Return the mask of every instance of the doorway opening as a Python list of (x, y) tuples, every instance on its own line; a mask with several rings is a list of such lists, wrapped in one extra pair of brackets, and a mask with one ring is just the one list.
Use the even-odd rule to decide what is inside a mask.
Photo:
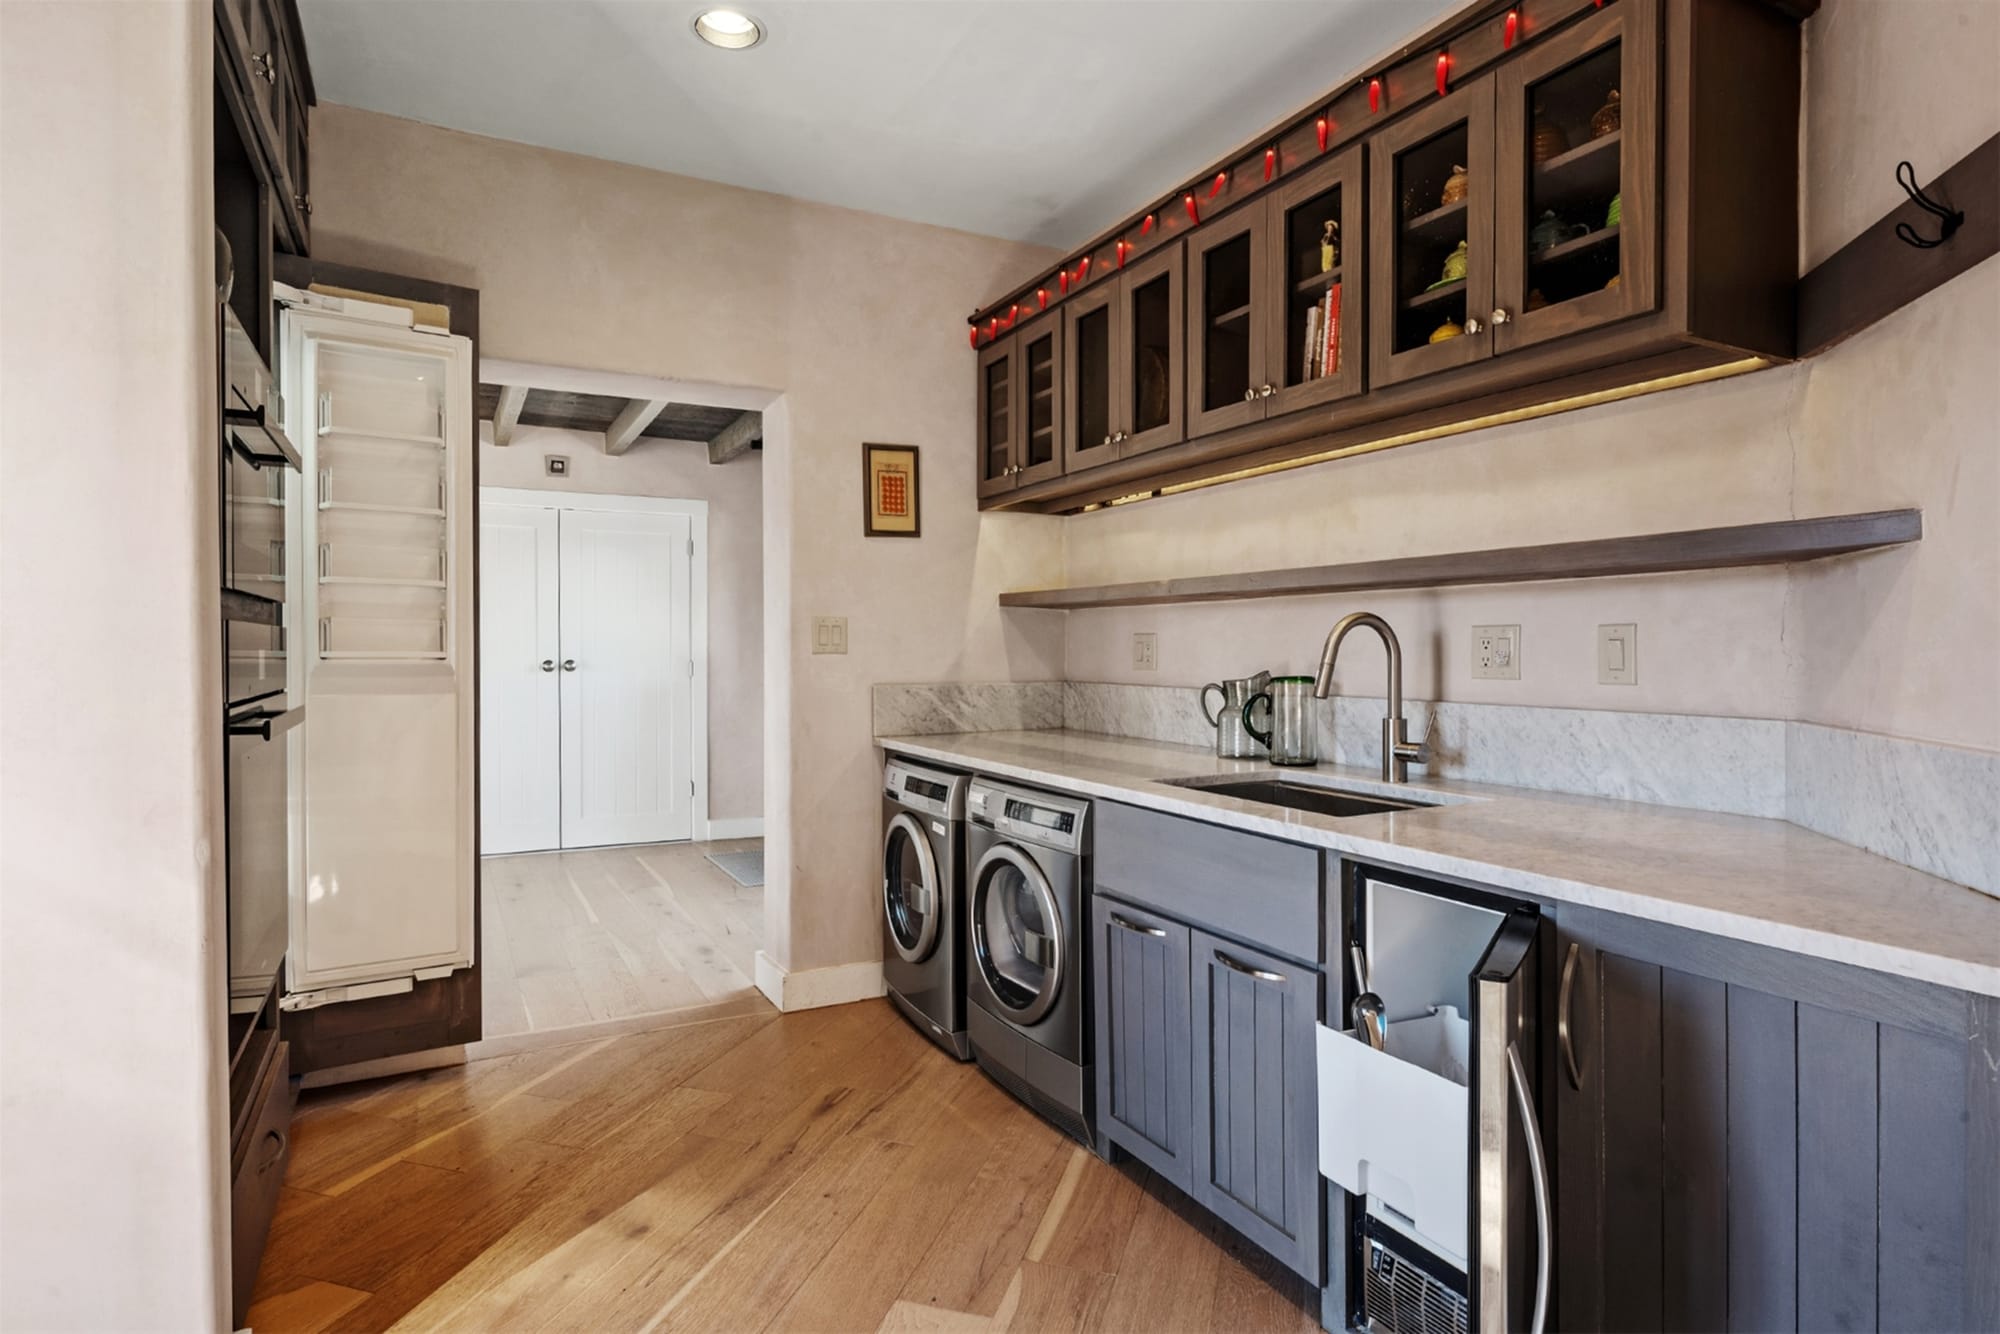
[(763, 946), (763, 558), (762, 407), (771, 394), (487, 360), (480, 375), (480, 813), (484, 1032), (487, 1039), (633, 1023), (698, 1007), (748, 1008), (764, 1004), (754, 986), (756, 952)]

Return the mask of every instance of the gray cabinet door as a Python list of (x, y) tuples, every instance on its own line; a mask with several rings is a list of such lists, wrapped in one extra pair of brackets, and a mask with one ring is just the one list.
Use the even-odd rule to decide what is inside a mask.
[(1564, 1329), (1944, 1330), (2000, 1327), (2000, 1081), (2000, 1003), (1893, 977), (1564, 905), (1558, 909), (1555, 1081), (1558, 1223), (1557, 1318)]
[(1100, 1134), (1186, 1192), (1191, 1182), (1192, 1055), (1189, 992), (1189, 927), (1140, 908), (1101, 895), (1093, 901), (1097, 1103)]
[(1319, 974), (1311, 969), (1197, 930), (1191, 935), (1195, 1109), (1192, 1196), (1297, 1273), (1318, 1284), (1323, 1267), (1317, 1137), (1315, 1024), (1319, 1007)]

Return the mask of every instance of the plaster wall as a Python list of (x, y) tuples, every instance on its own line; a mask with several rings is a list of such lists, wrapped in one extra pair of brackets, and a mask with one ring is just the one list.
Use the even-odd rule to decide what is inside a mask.
[[(767, 953), (793, 971), (879, 957), (872, 891), (878, 817), (868, 689), (881, 680), (1046, 679), (1061, 672), (1063, 629), (1060, 617), (1001, 618), (997, 592), (1060, 578), (1060, 521), (1033, 516), (979, 516), (973, 509), (973, 386), (963, 318), (979, 301), (1052, 256), (1034, 248), (446, 130), (325, 104), (314, 111), (315, 254), (331, 260), (460, 283), (480, 289), (483, 356), (772, 389), (764, 463), (766, 700)], [(861, 442), (911, 443), (922, 447), (921, 539), (863, 537)], [(816, 613), (849, 618), (849, 654), (812, 656), (808, 625)]]
[[(705, 443), (642, 438), (623, 455), (606, 455), (599, 435), (544, 427), (519, 426), (509, 447), (492, 445), (490, 423), (481, 423), (480, 465), (482, 486), (580, 493), (662, 497), (708, 501), (708, 608), (709, 818), (716, 820), (760, 819), (763, 812), (763, 497), (761, 453), (753, 452), (722, 466), (709, 465)], [(545, 475), (544, 456), (560, 454), (569, 460), (569, 474), (559, 479)]]
[(0, 1019), (0, 1327), (12, 1330), (188, 1330), (228, 1328), (220, 697), (211, 142), (212, 6), (192, 0), (71, 3), (12, 0), (0, 7), (0, 513)]

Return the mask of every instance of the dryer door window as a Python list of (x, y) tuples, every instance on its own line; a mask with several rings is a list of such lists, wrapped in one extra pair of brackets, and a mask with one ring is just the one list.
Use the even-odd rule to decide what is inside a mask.
[(916, 816), (901, 811), (890, 821), (884, 848), (883, 905), (890, 938), (900, 956), (911, 963), (920, 963), (932, 952), (937, 941), (942, 904), (935, 856)]
[(1061, 992), (1065, 951), (1062, 920), (1048, 881), (1029, 855), (1014, 846), (1001, 844), (988, 851), (977, 866), (971, 909), (973, 952), (986, 984), (1016, 1023), (1032, 1024), (1047, 1014)]

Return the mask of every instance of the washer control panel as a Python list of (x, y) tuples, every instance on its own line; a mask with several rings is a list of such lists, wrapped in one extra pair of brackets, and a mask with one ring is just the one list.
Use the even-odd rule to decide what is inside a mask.
[(976, 778), (971, 784), (968, 804), (971, 819), (1009, 837), (1067, 852), (1080, 853), (1084, 849), (1089, 803), (1085, 800)]

